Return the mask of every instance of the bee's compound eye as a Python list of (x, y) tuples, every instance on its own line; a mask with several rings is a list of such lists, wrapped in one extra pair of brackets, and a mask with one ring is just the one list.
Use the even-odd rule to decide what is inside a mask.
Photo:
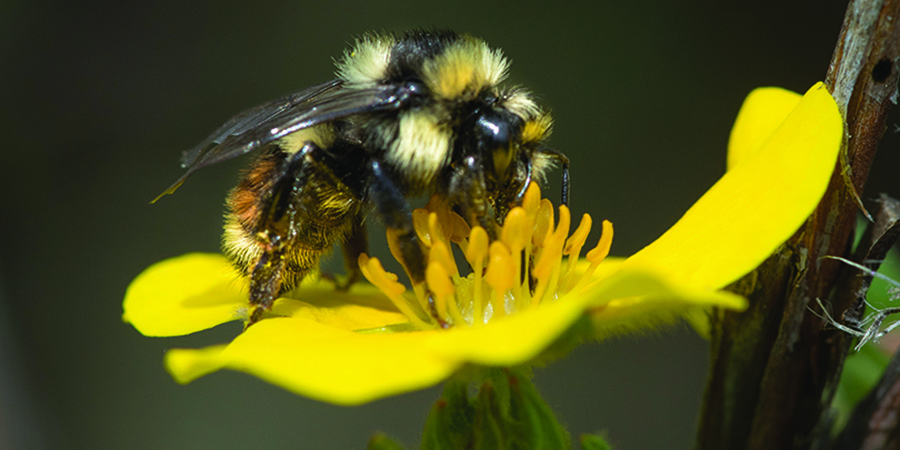
[(511, 138), (511, 127), (509, 123), (501, 119), (500, 116), (484, 114), (476, 122), (481, 138), (488, 147), (503, 147), (507, 146)]

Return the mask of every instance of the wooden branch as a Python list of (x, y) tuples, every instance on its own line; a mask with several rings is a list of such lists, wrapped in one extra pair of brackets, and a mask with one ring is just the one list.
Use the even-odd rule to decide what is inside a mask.
[[(835, 330), (824, 330), (822, 321), (807, 309), (817, 299), (830, 299), (842, 266), (823, 256), (849, 256), (849, 245), (858, 210), (859, 200), (879, 141), (884, 132), (888, 108), (897, 100), (898, 62), (900, 58), (900, 0), (853, 0), (849, 5), (826, 80), (846, 121), (846, 147), (825, 195), (816, 210), (800, 231), (753, 273), (733, 285), (730, 289), (748, 297), (751, 307), (743, 313), (717, 311), (713, 320), (711, 369), (700, 420), (697, 449), (772, 449), (819, 448), (823, 443), (817, 440), (825, 423), (819, 419), (830, 404), (851, 337)], [(851, 300), (834, 296), (833, 309), (838, 316), (851, 306)]]

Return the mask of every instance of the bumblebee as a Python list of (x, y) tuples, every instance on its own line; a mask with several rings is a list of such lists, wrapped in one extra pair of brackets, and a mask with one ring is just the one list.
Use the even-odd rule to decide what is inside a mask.
[(181, 158), (186, 171), (163, 195), (171, 193), (191, 174), (202, 168), (251, 152), (260, 153), (229, 197), (223, 241), (224, 253), (248, 279), (251, 311), (248, 326), (259, 320), (280, 294), (293, 290), (306, 275), (317, 270), (320, 257), (341, 241), (350, 283), (359, 278), (358, 255), (368, 250), (363, 218), (370, 209), (398, 236), (400, 252), (414, 284), (425, 280), (425, 260), (414, 228), (408, 198), (424, 195), (441, 195), (469, 224), (482, 226), (492, 238), (509, 208), (520, 202), (530, 182), (543, 182), (547, 170), (560, 163), (563, 170), (563, 204), (568, 202), (568, 157), (544, 146), (551, 130), (551, 116), (537, 105), (532, 95), (522, 88), (502, 85), (510, 63), (500, 51), (471, 36), (451, 31), (416, 31), (400, 35), (378, 34), (363, 36), (337, 62), (336, 79), (239, 113)]

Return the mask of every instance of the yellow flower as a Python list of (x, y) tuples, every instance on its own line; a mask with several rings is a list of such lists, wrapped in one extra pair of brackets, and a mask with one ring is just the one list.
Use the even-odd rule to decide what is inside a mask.
[[(628, 259), (605, 259), (612, 236), (612, 225), (604, 223), (600, 244), (582, 260), (577, 259), (590, 227), (589, 215), (569, 239), (569, 212), (561, 206), (557, 225), (551, 205), (532, 189), (521, 207), (510, 212), (497, 242), (489, 243), (482, 229), (470, 230), (438, 202), (415, 214), (414, 221), (430, 256), (426, 280), (434, 301), (428, 302), (420, 285), (409, 292), (373, 258), (361, 257), (361, 268), (376, 287), (359, 283), (348, 292), (338, 292), (328, 283), (306, 282), (296, 292), (275, 302), (271, 316), (250, 327), (228, 344), (196, 350), (174, 349), (166, 354), (166, 368), (182, 384), (224, 367), (247, 372), (302, 395), (339, 404), (356, 404), (433, 385), (468, 366), (517, 366), (536, 359), (574, 328), (598, 335), (678, 315), (701, 312), (712, 305), (740, 309), (746, 300), (721, 289), (755, 268), (800, 227), (822, 197), (835, 165), (842, 137), (842, 119), (828, 91), (819, 83), (802, 96), (775, 88), (757, 89), (748, 97), (734, 127), (729, 145), (728, 172), (664, 235)], [(146, 336), (174, 336), (196, 332), (246, 315), (247, 296), (228, 264), (220, 255), (191, 254), (158, 263), (145, 271), (129, 287), (124, 303), (124, 318)], [(461, 278), (448, 243), (458, 243), (474, 271)]]

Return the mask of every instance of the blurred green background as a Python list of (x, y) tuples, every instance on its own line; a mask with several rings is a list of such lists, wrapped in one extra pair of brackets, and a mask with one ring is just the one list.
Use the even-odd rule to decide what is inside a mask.
[[(0, 128), (2, 135), (0, 193), (0, 449), (319, 448), (362, 448), (373, 431), (380, 430), (415, 445), (429, 407), (440, 391), (435, 388), (347, 409), (298, 397), (244, 374), (223, 371), (183, 387), (172, 382), (160, 363), (167, 348), (224, 343), (240, 329), (234, 324), (190, 337), (147, 339), (120, 320), (122, 297), (129, 282), (151, 263), (188, 252), (218, 250), (224, 197), (247, 160), (241, 159), (198, 172), (175, 194), (152, 206), (147, 203), (179, 176), (178, 156), (241, 109), (332, 78), (332, 62), (355, 36), (368, 30), (402, 31), (414, 27), (448, 27), (480, 36), (514, 60), (510, 79), (535, 91), (557, 120), (551, 145), (572, 157), (572, 210), (616, 223), (614, 254), (627, 255), (647, 244), (671, 225), (723, 173), (728, 132), (743, 97), (756, 86), (775, 85), (802, 92), (824, 76), (843, 18), (845, 3), (760, 1), (728, 6), (715, 2), (595, 2), (591, 6), (542, 3), (496, 4), (480, 1), (429, 4), (417, 1), (331, 3), (195, 2), (0, 2)], [(684, 327), (582, 346), (568, 357), (536, 372), (536, 384), (573, 434), (605, 430), (617, 448), (688, 448), (692, 441), (706, 374), (708, 344)], [(897, 115), (892, 119), (865, 198), (887, 191), (899, 195)]]

